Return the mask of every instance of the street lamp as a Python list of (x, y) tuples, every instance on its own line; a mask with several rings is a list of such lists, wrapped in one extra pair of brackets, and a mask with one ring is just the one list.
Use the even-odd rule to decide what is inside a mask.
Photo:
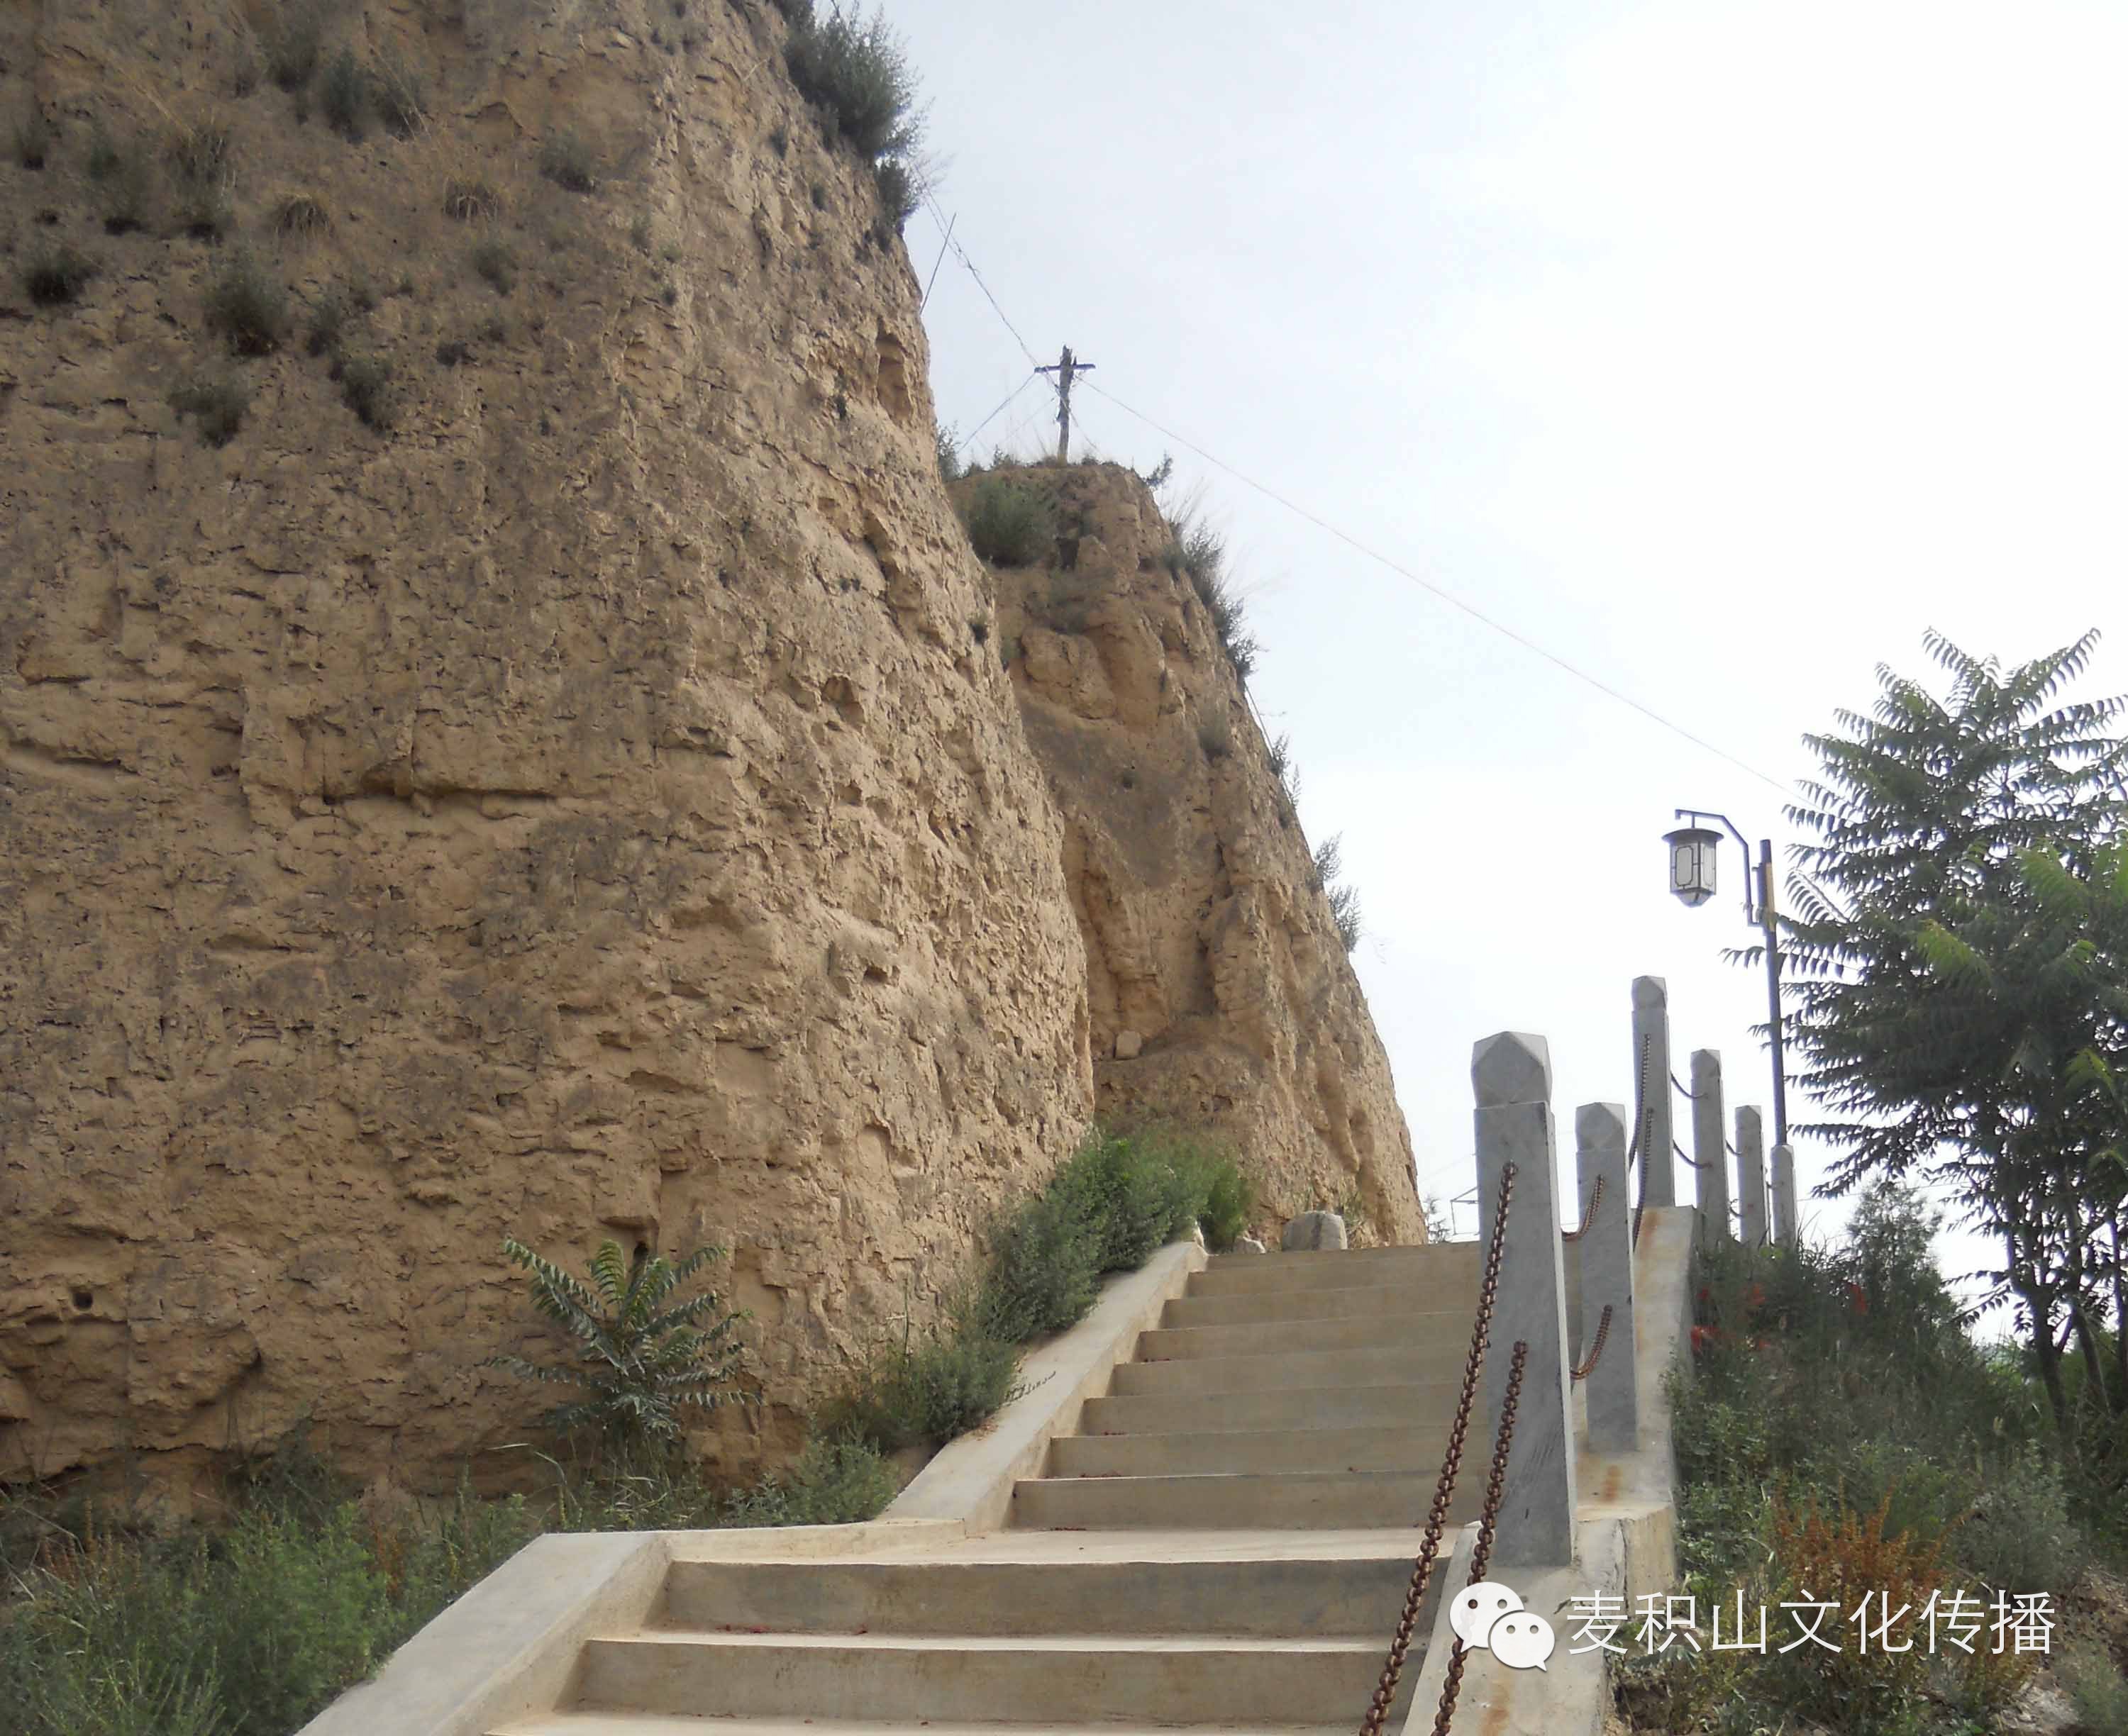
[(1775, 1145), (1788, 1144), (1780, 962), (1772, 876), (1771, 841), (1760, 840), (1757, 865), (1757, 902), (1753, 903), (1749, 842), (1726, 815), (1679, 809), (1674, 817), (1693, 823), (1665, 835), (1670, 851), (1670, 890), (1689, 908), (1696, 908), (1711, 898), (1716, 888), (1716, 858), (1721, 833), (1698, 823), (1706, 819), (1718, 820), (1744, 850), (1746, 866), (1746, 919), (1763, 931), (1767, 970), (1773, 1072)]

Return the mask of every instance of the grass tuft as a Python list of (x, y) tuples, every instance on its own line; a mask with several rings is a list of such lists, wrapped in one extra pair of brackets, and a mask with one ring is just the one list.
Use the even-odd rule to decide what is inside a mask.
[(218, 121), (209, 119), (177, 127), (169, 140), (171, 171), (181, 182), (203, 183), (220, 180), (231, 171), (232, 135), (228, 127)]
[(65, 241), (41, 240), (32, 248), (20, 272), (23, 289), (34, 304), (42, 306), (57, 306), (74, 303), (101, 269), (96, 260)]
[(321, 198), (305, 192), (286, 196), (274, 208), (272, 221), (276, 232), (285, 237), (308, 237), (316, 235), (331, 227), (332, 219), (328, 209)]
[(371, 74), (370, 92), (376, 110), (387, 130), (399, 138), (411, 137), (426, 117), (425, 89), (417, 72), (394, 50), (382, 55)]
[(396, 403), (392, 387), (393, 370), (389, 360), (373, 354), (346, 358), (338, 365), (343, 400), (366, 426), (379, 431), (389, 431), (396, 421)]
[(453, 178), (446, 184), (441, 207), (445, 216), (463, 222), (489, 221), (499, 216), (502, 206), (500, 195), (490, 183), (478, 179)]
[(475, 273), (499, 295), (509, 295), (515, 286), (515, 260), (513, 252), (500, 238), (488, 237), (476, 244), (470, 256)]
[(316, 72), (323, 39), (324, 11), (318, 0), (284, 0), (277, 18), (260, 34), (268, 74), (284, 92), (297, 92), (307, 86)]
[(150, 211), (151, 185), (150, 166), (145, 155), (134, 143), (121, 144), (99, 130), (93, 137), (86, 164), (87, 174), (99, 189), (99, 209), (107, 233), (117, 236), (146, 227)]
[(595, 192), (598, 183), (596, 159), (589, 145), (573, 131), (566, 130), (549, 135), (543, 145), (539, 159), (539, 173), (563, 188), (582, 195)]
[(254, 356), (268, 354), (278, 349), (287, 334), (290, 321), (287, 292), (283, 283), (253, 255), (241, 252), (228, 259), (213, 277), (208, 288), (206, 309), (208, 327), (223, 336), (234, 353)]
[(343, 47), (326, 66), (320, 87), (320, 104), (328, 124), (350, 142), (359, 142), (364, 135), (364, 121), (369, 104), (369, 78), (350, 48)]
[(196, 415), (200, 435), (209, 445), (219, 448), (227, 443), (241, 428), (249, 402), (249, 391), (237, 374), (229, 373), (199, 377), (179, 386), (171, 392), (171, 405), (179, 413)]

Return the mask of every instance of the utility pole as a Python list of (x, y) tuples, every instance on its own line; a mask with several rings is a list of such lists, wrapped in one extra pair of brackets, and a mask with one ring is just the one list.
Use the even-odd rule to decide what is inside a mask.
[(1038, 368), (1038, 372), (1054, 374), (1060, 397), (1059, 423), (1060, 431), (1057, 461), (1061, 464), (1068, 462), (1070, 429), (1070, 396), (1076, 373), (1093, 371), (1095, 364), (1077, 361), (1069, 346), (1062, 347), (1059, 363)]

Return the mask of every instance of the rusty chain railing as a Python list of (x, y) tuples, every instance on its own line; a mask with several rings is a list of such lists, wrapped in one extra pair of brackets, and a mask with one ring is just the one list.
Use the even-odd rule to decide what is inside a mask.
[[(1503, 1494), (1505, 1472), (1528, 1348), (1527, 1341), (1518, 1340), (1514, 1345), (1503, 1408), (1468, 1584), (1477, 1585), (1486, 1577), (1498, 1511)], [(1459, 1638), (1452, 1646), (1442, 1697), (1432, 1729), (1432, 1736), (1447, 1736), (1467, 1658), (1467, 1648)]]
[(1578, 1242), (1589, 1231), (1603, 1197), (1605, 1179), (1602, 1174), (1598, 1174), (1591, 1196), (1579, 1226), (1573, 1231), (1561, 1231), (1561, 1240), (1569, 1244)]
[(1589, 1352), (1582, 1363), (1570, 1368), (1572, 1380), (1579, 1381), (1586, 1379), (1599, 1362), (1612, 1323), (1613, 1311), (1613, 1304), (1606, 1304), (1603, 1307)]
[[(1407, 1658), (1411, 1640), (1429, 1584), (1457, 1479), (1478, 1381), (1488, 1343), (1504, 1248), (1504, 1235), (1518, 1166), (1510, 1161), (1502, 1169), (1496, 1212), (1461, 1387), (1447, 1446), (1404, 1607), (1377, 1685), (1360, 1727), (1360, 1736), (1381, 1736)], [(1487, 1513), (1497, 1507), (1497, 1495), (1489, 1491)], [(1517, 1386), (1511, 1383), (1508, 1415), (1510, 1419)], [(1518, 1346), (1518, 1381), (1522, 1347)]]

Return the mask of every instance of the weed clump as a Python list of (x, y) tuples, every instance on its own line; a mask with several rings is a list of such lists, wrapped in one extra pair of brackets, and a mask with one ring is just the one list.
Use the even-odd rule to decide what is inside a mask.
[(476, 244), (470, 257), (476, 273), (499, 295), (509, 295), (515, 285), (515, 259), (512, 250), (498, 238), (490, 237)]
[(312, 194), (298, 192), (283, 198), (274, 208), (272, 221), (276, 232), (285, 237), (309, 237), (321, 233), (331, 225), (330, 212), (321, 199)]
[(171, 405), (180, 414), (194, 415), (202, 439), (216, 448), (227, 443), (241, 428), (249, 402), (249, 392), (240, 378), (232, 372), (197, 378), (179, 386), (171, 393)]
[(151, 187), (150, 166), (144, 154), (134, 144), (121, 145), (99, 130), (93, 138), (85, 167), (88, 177), (98, 187), (100, 211), (107, 233), (117, 236), (144, 228), (148, 221)]
[(202, 183), (220, 179), (230, 171), (232, 140), (228, 126), (211, 118), (176, 128), (170, 138), (170, 165), (173, 173), (183, 182)]
[(991, 1230), (989, 1253), (974, 1283), (950, 1297), (935, 1324), (922, 1332), (907, 1326), (899, 1340), (876, 1347), (820, 1415), (823, 1429), (851, 1434), (889, 1452), (919, 1443), (937, 1445), (981, 1423), (1016, 1395), (1020, 1345), (1076, 1323), (1092, 1307), (1104, 1274), (1140, 1265), (1160, 1244), (1198, 1223), (1213, 1246), (1227, 1246), (1240, 1233), (1252, 1202), (1252, 1188), (1230, 1157), (1203, 1142), (1149, 1130), (1125, 1136), (1095, 1130), (1045, 1188), (1006, 1212)]
[(566, 130), (549, 135), (543, 145), (539, 159), (539, 172), (547, 178), (569, 191), (588, 195), (597, 187), (597, 160), (590, 146), (576, 133)]
[(261, 33), (268, 74), (280, 88), (292, 93), (304, 89), (314, 76), (322, 44), (323, 11), (317, 0), (285, 0), (278, 18)]
[(1237, 676), (1246, 681), (1255, 668), (1261, 648), (1257, 641), (1246, 631), (1244, 608), (1225, 573), (1225, 547), (1223, 538), (1200, 520), (1186, 516), (1175, 525), (1176, 536), (1161, 558), (1171, 573), (1187, 577)]
[(815, 1435), (790, 1468), (731, 1497), (719, 1522), (724, 1526), (772, 1526), (860, 1523), (876, 1517), (897, 1493), (894, 1474), (875, 1444), (860, 1436), (847, 1432), (832, 1435)]
[(394, 370), (389, 360), (373, 354), (345, 358), (337, 364), (343, 400), (366, 426), (378, 431), (387, 431), (395, 425), (396, 411), (392, 385)]
[(399, 138), (408, 138), (418, 129), (426, 115), (425, 92), (420, 77), (407, 63), (394, 51), (383, 56), (371, 74), (370, 93), (378, 113), (387, 130)]
[(207, 320), (210, 329), (223, 335), (233, 353), (254, 356), (267, 354), (278, 349), (285, 338), (290, 324), (287, 293), (283, 282), (249, 254), (238, 254), (226, 261), (211, 279), (207, 296)]
[(988, 477), (975, 487), (962, 514), (972, 546), (980, 557), (999, 566), (1025, 566), (1038, 561), (1054, 543), (1055, 510), (1045, 495), (1022, 482), (1000, 477)]
[(484, 180), (453, 178), (446, 184), (441, 207), (445, 216), (463, 222), (491, 221), (501, 213), (501, 200), (494, 187)]
[(364, 121), (369, 99), (368, 77), (351, 50), (344, 47), (327, 64), (320, 87), (321, 107), (328, 124), (350, 142), (359, 142), (364, 135)]
[(21, 267), (21, 277), (24, 290), (34, 304), (42, 306), (58, 306), (74, 302), (88, 283), (98, 274), (99, 268), (94, 259), (64, 241), (40, 241), (32, 249)]

